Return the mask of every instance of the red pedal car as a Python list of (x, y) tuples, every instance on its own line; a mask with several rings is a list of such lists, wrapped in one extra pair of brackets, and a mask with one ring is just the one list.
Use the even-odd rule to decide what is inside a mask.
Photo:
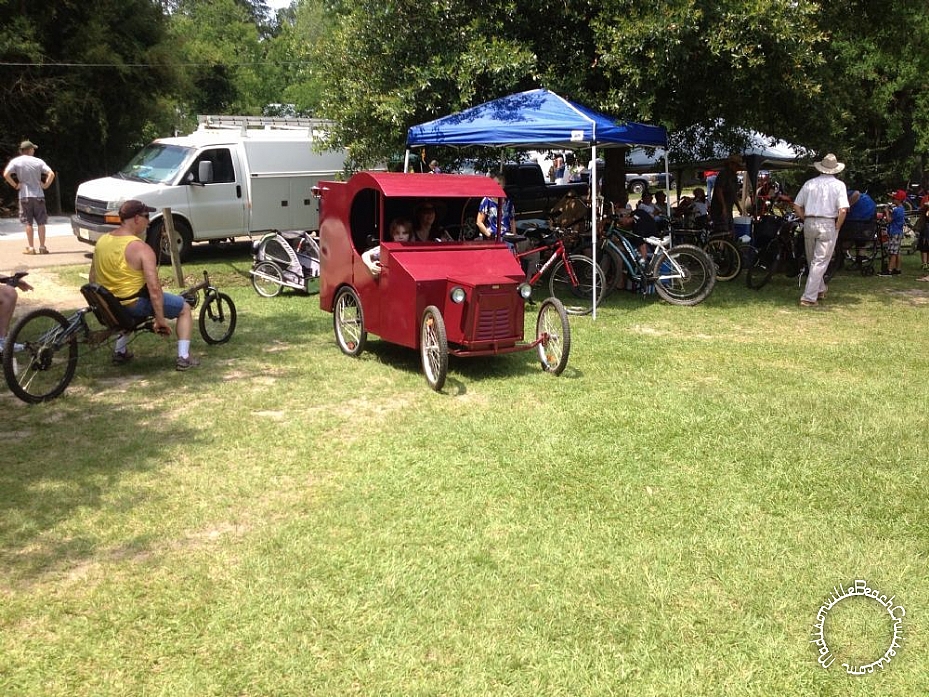
[[(533, 341), (524, 341), (524, 308), (531, 291), (520, 263), (503, 241), (466, 240), (476, 223), (464, 213), (485, 197), (502, 199), (505, 193), (493, 179), (479, 176), (359, 172), (345, 182), (321, 182), (313, 191), (320, 200), (320, 307), (332, 314), (336, 341), (343, 352), (353, 357), (363, 352), (369, 332), (388, 342), (419, 350), (427, 383), (435, 390), (441, 390), (447, 377), (448, 356), (481, 356), (536, 349), (543, 369), (557, 375), (565, 369), (570, 351), (570, 329), (564, 307), (555, 297), (541, 302)], [(437, 210), (437, 221), (447, 233), (443, 241), (390, 242), (387, 231), (392, 220), (413, 219), (416, 208), (427, 201)], [(380, 272), (375, 276), (362, 259), (363, 252), (380, 244)]]

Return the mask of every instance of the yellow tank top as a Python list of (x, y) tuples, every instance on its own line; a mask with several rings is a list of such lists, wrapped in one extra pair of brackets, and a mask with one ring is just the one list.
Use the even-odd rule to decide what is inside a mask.
[(94, 273), (96, 282), (104, 286), (118, 298), (130, 298), (122, 301), (124, 305), (132, 304), (136, 300), (135, 296), (145, 283), (143, 270), (134, 270), (128, 264), (125, 257), (125, 250), (130, 243), (141, 241), (136, 236), (114, 236), (107, 233), (96, 242), (93, 260)]

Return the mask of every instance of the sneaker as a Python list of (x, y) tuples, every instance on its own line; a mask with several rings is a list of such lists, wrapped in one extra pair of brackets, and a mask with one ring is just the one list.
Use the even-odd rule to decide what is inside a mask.
[(192, 368), (198, 367), (200, 364), (200, 360), (191, 355), (187, 357), (178, 357), (176, 361), (176, 371), (185, 371)]
[(23, 253), (23, 254), (28, 255), (35, 255), (36, 253), (35, 249), (32, 247), (26, 247)]
[(899, 269), (893, 269), (895, 270), (891, 271), (891, 275), (899, 275), (903, 272)]
[(885, 277), (889, 277), (893, 275), (891, 271), (889, 270), (882, 270), (878, 275), (878, 276)]
[(112, 358), (112, 362), (117, 365), (125, 364), (129, 362), (134, 358), (134, 354), (128, 350), (122, 351), (114, 351)]
[[(14, 352), (20, 352), (25, 349), (25, 345), (20, 343), (14, 343), (13, 348)], [(2, 354), (5, 348), (5, 339), (0, 339), (0, 354)]]

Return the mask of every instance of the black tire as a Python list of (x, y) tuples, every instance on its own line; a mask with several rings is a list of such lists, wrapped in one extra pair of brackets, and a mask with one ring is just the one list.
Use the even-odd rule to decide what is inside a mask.
[(729, 240), (719, 238), (710, 240), (706, 245), (705, 250), (712, 260), (716, 269), (716, 280), (722, 282), (726, 282), (737, 278), (742, 268), (740, 250)]
[(335, 337), (340, 350), (347, 355), (356, 357), (366, 348), (367, 334), (364, 322), (364, 314), (360, 299), (352, 287), (344, 287), (338, 291), (334, 303), (333, 320)]
[(556, 298), (548, 298), (542, 304), (538, 314), (536, 326), (536, 338), (542, 340), (537, 347), (542, 369), (555, 375), (561, 375), (568, 362), (571, 345), (571, 333), (566, 311), (561, 301)]
[[(171, 264), (171, 258), (169, 241), (167, 236), (163, 219), (159, 219), (151, 224), (148, 230), (146, 241), (155, 252), (160, 264)], [(191, 227), (183, 220), (175, 217), (174, 221), (175, 237), (178, 247), (179, 258), (181, 262), (189, 261), (193, 241)]]
[(421, 323), (420, 344), (420, 351), (423, 370), (427, 382), (434, 391), (441, 391), (447, 378), (448, 366), (448, 347), (445, 323), (440, 311), (437, 307), (429, 305), (424, 311)]
[(758, 249), (751, 244), (745, 243), (740, 243), (738, 247), (741, 261), (741, 265), (746, 271), (752, 267), (757, 259), (759, 253)]
[(68, 326), (68, 320), (60, 313), (47, 307), (29, 312), (19, 320), (8, 334), (3, 353), (3, 370), (6, 381), (12, 392), (23, 401), (30, 403), (38, 403), (58, 397), (67, 387), (75, 374), (78, 358), (78, 347), (76, 337), (72, 335), (64, 344), (58, 345), (61, 334)]
[(268, 298), (277, 296), (282, 290), (283, 275), (280, 269), (276, 264), (266, 261), (257, 263), (251, 272), (251, 281), (254, 289), (260, 296)]
[(573, 284), (565, 263), (564, 259), (558, 261), (552, 269), (550, 275), (549, 284), (550, 296), (560, 299), (568, 314), (579, 315), (585, 315), (591, 313), (593, 306), (593, 283), (596, 276), (597, 292), (597, 304), (601, 304), (606, 288), (606, 280), (602, 270), (599, 266), (595, 266), (591, 258), (579, 254), (568, 256), (578, 284)]
[(709, 256), (701, 248), (691, 245), (678, 245), (663, 252), (657, 252), (650, 265), (649, 280), (654, 283), (657, 294), (670, 304), (690, 306), (698, 304), (707, 298), (716, 284), (715, 267)]
[(600, 249), (598, 253), (598, 261), (604, 276), (604, 281), (605, 289), (602, 297), (605, 298), (611, 293), (619, 287), (623, 274), (624, 269), (622, 260), (619, 254), (610, 246), (605, 246)]
[(230, 339), (236, 328), (237, 314), (235, 306), (230, 296), (221, 292), (210, 295), (201, 308), (199, 316), (199, 329), (202, 337), (206, 343), (213, 345), (225, 343)]
[(782, 248), (778, 238), (769, 242), (767, 246), (759, 252), (754, 264), (748, 270), (746, 277), (746, 284), (750, 289), (758, 290), (768, 283), (779, 267), (782, 253)]

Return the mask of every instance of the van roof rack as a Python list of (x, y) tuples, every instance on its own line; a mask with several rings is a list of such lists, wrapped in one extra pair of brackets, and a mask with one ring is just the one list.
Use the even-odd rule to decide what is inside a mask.
[(331, 129), (333, 122), (325, 119), (288, 117), (244, 116), (214, 115), (198, 115), (198, 129), (238, 129), (243, 136), (247, 135), (249, 130), (308, 130), (312, 133), (318, 131), (325, 132)]

